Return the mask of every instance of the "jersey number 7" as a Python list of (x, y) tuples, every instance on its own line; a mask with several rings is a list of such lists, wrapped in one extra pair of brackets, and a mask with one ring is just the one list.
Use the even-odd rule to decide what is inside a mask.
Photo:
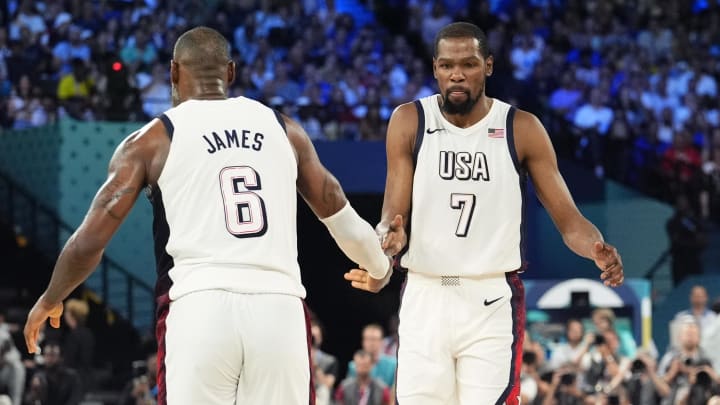
[(451, 208), (460, 210), (460, 215), (455, 233), (456, 236), (461, 237), (466, 237), (468, 233), (476, 202), (476, 197), (474, 194), (458, 193), (451, 193), (450, 206)]
[(258, 194), (253, 192), (261, 189), (260, 175), (250, 166), (233, 166), (223, 168), (219, 173), (220, 186), (225, 213), (226, 227), (229, 233), (238, 238), (257, 237), (263, 235), (267, 229), (267, 218), (264, 201)]

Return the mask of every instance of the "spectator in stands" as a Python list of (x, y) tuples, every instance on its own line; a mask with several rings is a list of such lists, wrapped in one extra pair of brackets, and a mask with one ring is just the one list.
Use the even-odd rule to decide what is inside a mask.
[(575, 111), (582, 101), (583, 93), (577, 80), (573, 77), (572, 73), (567, 71), (562, 74), (560, 85), (557, 89), (553, 90), (549, 96), (548, 105), (554, 115), (560, 119), (572, 121)]
[(313, 363), (317, 367), (319, 367), (323, 374), (327, 375), (332, 378), (332, 383), (329, 385), (332, 387), (339, 375), (339, 366), (337, 358), (333, 355), (322, 350), (322, 346), (324, 339), (324, 328), (321, 322), (314, 316), (311, 320), (311, 331)]
[(702, 219), (709, 219), (720, 220), (720, 129), (714, 129), (713, 143), (710, 146), (702, 167), (703, 175), (703, 182), (700, 197)]
[[(158, 55), (156, 46), (153, 43), (146, 32), (142, 30), (138, 30), (133, 37), (127, 39), (127, 41), (120, 51), (120, 57), (125, 64), (129, 67), (130, 71), (135, 72), (139, 69), (141, 65), (150, 66), (156, 61)], [(146, 20), (146, 27), (150, 24), (149, 20)]]
[(376, 377), (372, 377), (373, 362), (373, 355), (363, 350), (358, 350), (353, 357), (353, 363), (355, 366), (355, 373), (342, 381), (338, 387), (335, 394), (336, 405), (353, 405), (357, 404), (376, 405), (390, 405), (393, 403), (389, 388), (383, 381)]
[(629, 400), (631, 404), (644, 405), (652, 405), (661, 403), (662, 399), (667, 397), (670, 393), (670, 386), (657, 374), (657, 365), (655, 359), (648, 353), (644, 351), (639, 351), (635, 360), (626, 367), (625, 373), (631, 373), (625, 383), (627, 388)]
[(35, 373), (31, 379), (29, 387), (25, 395), (24, 400), (27, 404), (58, 405), (79, 405), (83, 396), (82, 383), (78, 374), (72, 369), (65, 366), (62, 361), (62, 352), (60, 343), (49, 341), (45, 345), (42, 350), (45, 360), (45, 364), (43, 369)]
[(695, 214), (690, 203), (687, 196), (681, 194), (676, 197), (676, 203), (674, 215), (666, 222), (666, 229), (670, 242), (670, 248), (673, 284), (676, 286), (682, 282), (685, 277), (695, 274), (702, 274), (703, 270), (702, 264), (700, 256), (706, 245), (706, 237), (703, 225)]
[[(586, 396), (579, 388), (580, 383), (577, 375), (573, 369), (561, 368), (551, 373), (551, 379), (546, 391), (542, 396), (542, 405), (582, 405)], [(536, 399), (535, 403), (539, 403)]]
[(665, 151), (661, 163), (664, 176), (669, 189), (667, 193), (668, 196), (675, 196), (679, 194), (683, 194), (687, 195), (694, 209), (698, 206), (699, 200), (699, 184), (701, 180), (701, 170), (702, 159), (699, 152), (692, 143), (692, 134), (685, 128), (676, 133), (673, 139), (672, 146)]
[(0, 394), (7, 394), (12, 400), (12, 405), (21, 405), (23, 393), (25, 382), (26, 372), (21, 360), (21, 356), (14, 343), (9, 327), (2, 327), (0, 330)]
[(670, 387), (671, 391), (669, 398), (674, 401), (679, 398), (685, 397), (691, 386), (690, 378), (691, 374), (696, 373), (698, 367), (711, 364), (709, 360), (700, 347), (700, 326), (691, 318), (683, 321), (679, 328), (678, 346), (670, 348), (661, 359), (658, 368), (658, 373)]
[(46, 26), (45, 21), (38, 11), (37, 6), (33, 0), (24, 0), (20, 2), (17, 14), (10, 24), (10, 38), (16, 40), (20, 38), (20, 31), (22, 27), (27, 27), (33, 35), (38, 35), (46, 31)]
[(165, 66), (158, 62), (153, 65), (151, 75), (143, 72), (138, 73), (138, 85), (141, 95), (143, 112), (150, 118), (157, 117), (171, 107), (171, 98), (170, 100), (171, 89), (167, 75), (167, 70)]
[(610, 392), (619, 387), (622, 382), (624, 375), (624, 370), (626, 370), (631, 362), (631, 358), (620, 354), (620, 341), (618, 335), (615, 330), (611, 329), (606, 330), (595, 334), (595, 340), (591, 349), (582, 359), (583, 379), (583, 390), (589, 393), (594, 392)]
[(382, 349), (382, 353), (393, 358), (397, 358), (397, 351), (399, 343), (398, 329), (399, 325), (399, 318), (397, 314), (393, 314), (389, 319), (387, 325), (387, 334), (383, 340)]
[(631, 331), (624, 329), (617, 329), (615, 323), (615, 315), (611, 308), (597, 308), (592, 313), (592, 319), (595, 329), (594, 336), (601, 335), (608, 331), (612, 331), (617, 335), (619, 342), (618, 354), (624, 357), (631, 358), (635, 357), (637, 349), (637, 345)]
[(316, 108), (311, 102), (309, 98), (305, 96), (302, 96), (297, 99), (296, 108), (297, 106), (297, 116), (296, 118), (298, 122), (306, 131), (311, 140), (315, 141), (318, 140), (325, 140), (326, 138), (321, 124), (317, 117)]
[(75, 57), (72, 61), (72, 72), (63, 76), (58, 85), (57, 96), (66, 113), (71, 117), (79, 120), (86, 119), (92, 119), (92, 113), (90, 109), (90, 98), (93, 92), (94, 83), (93, 79), (89, 76), (88, 68), (83, 60)]
[[(362, 350), (370, 355), (372, 368), (370, 372), (371, 376), (380, 380), (388, 387), (393, 387), (395, 380), (395, 375), (397, 364), (397, 360), (382, 353), (383, 331), (382, 327), (378, 324), (373, 323), (365, 326), (362, 331)], [(356, 375), (356, 366), (354, 361), (351, 361), (348, 366), (348, 376), (352, 377)]]
[(54, 58), (54, 65), (59, 71), (60, 75), (64, 75), (72, 72), (74, 68), (74, 59), (80, 59), (88, 66), (91, 62), (91, 49), (86, 41), (91, 37), (91, 32), (87, 30), (83, 31), (80, 27), (71, 25), (68, 30), (68, 38), (61, 40), (54, 46), (52, 51)]
[(707, 291), (703, 285), (696, 285), (691, 288), (689, 296), (690, 309), (679, 311), (675, 316), (675, 320), (685, 317), (692, 317), (699, 326), (702, 334), (712, 324), (717, 316), (713, 311), (708, 308), (708, 296)]
[(579, 153), (585, 153), (584, 148), (589, 148), (590, 153), (596, 176), (600, 178), (604, 177), (604, 153), (606, 141), (606, 137), (613, 121), (614, 115), (612, 109), (607, 106), (599, 89), (596, 88), (590, 91), (590, 102), (583, 105), (577, 109), (572, 123), (579, 129), (580, 141), (580, 148)]
[(522, 358), (522, 366), (520, 380), (520, 393), (521, 399), (520, 403), (527, 404), (532, 404), (535, 399), (538, 395), (539, 387), (542, 383), (537, 367), (537, 360), (536, 353), (531, 351), (524, 351)]
[(158, 388), (156, 379), (157, 375), (157, 352), (152, 352), (147, 356), (146, 360), (140, 363), (138, 367), (134, 370), (135, 374), (125, 387), (118, 405), (156, 405), (157, 393)]
[(93, 332), (86, 326), (86, 322), (89, 312), (89, 307), (86, 301), (75, 299), (69, 299), (65, 304), (65, 310), (63, 314), (64, 322), (68, 329), (64, 338), (62, 350), (63, 354), (63, 361), (64, 365), (75, 370), (79, 375), (82, 381), (87, 385), (84, 389), (92, 387), (93, 376), (92, 371), (95, 347), (95, 338)]
[(584, 327), (581, 321), (575, 318), (571, 318), (566, 323), (566, 327), (565, 334), (566, 340), (554, 346), (551, 352), (550, 359), (550, 368), (556, 369), (562, 366), (571, 365), (577, 367), (592, 343), (584, 339), (585, 335)]

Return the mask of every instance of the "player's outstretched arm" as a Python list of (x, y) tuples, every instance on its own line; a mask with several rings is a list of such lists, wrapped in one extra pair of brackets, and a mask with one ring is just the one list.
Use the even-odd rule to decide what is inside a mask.
[(399, 253), (407, 244), (407, 237), (405, 227), (408, 222), (411, 205), (414, 170), (414, 163), (413, 159), (418, 118), (416, 107), (411, 103), (406, 103), (398, 107), (393, 113), (389, 121), (386, 139), (387, 171), (386, 183), (380, 224), (376, 225), (376, 230), (383, 242), (383, 248), (388, 256), (393, 256)]
[[(386, 139), (387, 167), (386, 183), (381, 220), (376, 227), (376, 231), (381, 240), (383, 249), (386, 255), (395, 256), (406, 246), (408, 241), (405, 226), (409, 219), (414, 171), (413, 155), (417, 128), (417, 108), (411, 103), (407, 103), (398, 107), (393, 113), (389, 122)], [(389, 281), (389, 276), (382, 280), (377, 280), (368, 276), (364, 270), (355, 268), (349, 271), (344, 276), (354, 288), (374, 292), (381, 290)]]
[(50, 317), (50, 325), (58, 329), (63, 308), (62, 302), (70, 293), (88, 277), (100, 262), (104, 249), (130, 211), (146, 182), (146, 161), (144, 157), (145, 150), (140, 146), (143, 135), (149, 125), (125, 139), (117, 148), (109, 164), (108, 177), (95, 196), (89, 209), (82, 223), (70, 237), (63, 248), (55, 265), (49, 285), (30, 311), (24, 330), (25, 339), (29, 353), (37, 352), (36, 344), (40, 327)]
[(297, 190), (318, 217), (326, 226), (342, 251), (349, 258), (364, 268), (375, 278), (382, 279), (387, 275), (389, 267), (389, 261), (382, 251), (376, 235), (371, 225), (361, 218), (349, 203), (338, 181), (322, 164), (319, 159), (312, 143), (302, 127), (293, 120), (287, 117), (283, 117), (289, 139), (295, 152), (298, 166)]
[(565, 182), (558, 169), (556, 156), (548, 135), (540, 121), (533, 114), (517, 110), (514, 121), (514, 130), (516, 146), (520, 160), (527, 168), (535, 186), (539, 198), (550, 215), (561, 234), (566, 245), (575, 253), (594, 261), (601, 272), (600, 277), (606, 285), (614, 287), (621, 285), (624, 279), (622, 260), (616, 248), (605, 242), (602, 235), (596, 227), (581, 214), (574, 202)]

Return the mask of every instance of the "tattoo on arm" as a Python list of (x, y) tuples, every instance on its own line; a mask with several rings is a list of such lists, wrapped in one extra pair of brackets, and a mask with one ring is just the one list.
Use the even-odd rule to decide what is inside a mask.
[(103, 194), (99, 195), (92, 207), (93, 210), (100, 209), (104, 210), (110, 217), (117, 220), (122, 220), (121, 216), (113, 212), (112, 207), (126, 195), (135, 193), (136, 189), (133, 187), (122, 187), (115, 182), (112, 181), (107, 184), (105, 192)]

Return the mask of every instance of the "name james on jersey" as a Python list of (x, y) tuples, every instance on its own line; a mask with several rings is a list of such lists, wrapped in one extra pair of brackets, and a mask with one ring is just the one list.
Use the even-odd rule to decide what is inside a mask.
[(220, 150), (235, 147), (235, 148), (252, 149), (256, 151), (260, 151), (262, 147), (262, 141), (265, 136), (257, 131), (251, 139), (251, 133), (252, 131), (244, 129), (240, 131), (241, 135), (239, 137), (236, 128), (231, 130), (224, 130), (224, 136), (214, 131), (213, 130), (212, 135), (201, 135), (209, 147), (207, 151), (210, 155)]

